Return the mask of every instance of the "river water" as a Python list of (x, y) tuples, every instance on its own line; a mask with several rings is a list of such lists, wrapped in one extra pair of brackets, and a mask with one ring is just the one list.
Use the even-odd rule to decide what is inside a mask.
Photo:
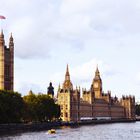
[(56, 134), (48, 134), (47, 131), (36, 132), (20, 133), (13, 135), (2, 136), (1, 135), (0, 140), (140, 140), (140, 122), (135, 122), (137, 123), (120, 123), (108, 124), (92, 125), (82, 126), (73, 128), (67, 127), (63, 127), (59, 129), (56, 129)]

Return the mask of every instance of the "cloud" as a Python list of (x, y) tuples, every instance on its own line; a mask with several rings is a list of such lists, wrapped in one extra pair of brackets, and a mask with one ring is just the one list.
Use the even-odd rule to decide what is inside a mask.
[[(140, 28), (139, 29), (140, 20), (139, 13), (140, 9), (140, 5), (138, 0), (130, 1), (124, 1), (120, 0), (116, 1), (108, 0), (103, 1), (99, 0), (65, 0), (58, 1), (54, 0), (42, 0), (38, 2), (31, 0), (25, 0), (21, 3), (20, 1), (16, 0), (11, 1), (7, 1), (1, 0), (0, 12), (6, 15), (7, 19), (5, 23), (8, 31), (12, 31), (15, 39), (16, 51), (16, 56), (23, 59), (40, 58), (44, 58), (50, 56), (50, 51), (53, 48), (58, 48), (63, 49), (65, 45), (69, 46), (73, 49), (81, 48), (85, 47), (88, 41), (91, 40), (100, 39), (101, 41), (105, 39), (108, 40), (113, 39), (117, 43), (119, 38), (128, 38), (129, 33), (132, 37), (132, 35), (139, 34)], [(122, 42), (126, 42), (127, 39)]]
[[(33, 83), (41, 90), (37, 85), (40, 85), (46, 82), (46, 78), (40, 78), (46, 74), (49, 79), (56, 80), (56, 85), (63, 82), (65, 73), (61, 68), (65, 63), (69, 62), (73, 64), (70, 67), (71, 77), (74, 85), (80, 85), (84, 87), (89, 87), (92, 81), (96, 64), (99, 64), (99, 68), (104, 79), (105, 79), (105, 83), (110, 83), (109, 88), (113, 87), (118, 93), (119, 88), (128, 89), (131, 87), (130, 79), (135, 79), (131, 74), (139, 67), (136, 63), (139, 58), (139, 50), (140, 42), (139, 38), (140, 34), (140, 4), (139, 0), (118, 0), (116, 1), (108, 0), (42, 0), (38, 1), (28, 0), (21, 1), (17, 0), (1, 0), (0, 7), (0, 13), (8, 18), (2, 23), (3, 29), (4, 27), (5, 39), (9, 34), (9, 32), (13, 32), (13, 34), (15, 45), (15, 53), (16, 59), (15, 63), (19, 60), (20, 65), (24, 66), (23, 76), (19, 73), (17, 77), (18, 81), (26, 81), (29, 71), (24, 71), (30, 68), (31, 77), (37, 77), (37, 81), (42, 81), (42, 83), (34, 83), (35, 80), (30, 78), (29, 85)], [(36, 67), (40, 68), (41, 68), (43, 74), (31, 73), (35, 71)], [(17, 86), (24, 90), (24, 83)], [(139, 87), (134, 86), (138, 94), (139, 92)], [(53, 70), (56, 69), (57, 64), (57, 70), (60, 69), (60, 73)], [(118, 73), (119, 70), (127, 74)], [(134, 64), (134, 69), (131, 69), (132, 64)], [(21, 70), (15, 69), (16, 73)], [(128, 83), (126, 85), (124, 88), (124, 83)], [(39, 62), (35, 60), (39, 58)], [(115, 87), (120, 83), (120, 86)], [(44, 61), (43, 65), (40, 64)]]

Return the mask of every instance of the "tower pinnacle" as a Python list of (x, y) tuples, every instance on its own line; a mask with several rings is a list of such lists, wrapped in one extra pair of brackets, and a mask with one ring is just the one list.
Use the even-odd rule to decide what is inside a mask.
[(1, 33), (0, 36), (4, 36), (3, 33), (3, 29), (1, 29)]
[(11, 35), (9, 39), (9, 47), (13, 47), (14, 45), (12, 33), (11, 34)]
[(5, 43), (4, 38), (3, 30), (1, 30), (0, 37), (0, 43), (3, 47)]
[(100, 73), (98, 68), (98, 64), (96, 70), (95, 75), (95, 79), (102, 79), (100, 77)]
[(63, 87), (66, 89), (73, 89), (73, 86), (70, 79), (69, 68), (67, 63), (66, 73), (65, 76), (65, 80), (63, 84)]
[(13, 37), (11, 32), (10, 40), (13, 41)]
[(2, 28), (1, 31), (0, 37), (4, 37), (3, 30)]
[(70, 81), (70, 80), (69, 67), (67, 63), (67, 65), (65, 77), (65, 81), (68, 80), (66, 81)]

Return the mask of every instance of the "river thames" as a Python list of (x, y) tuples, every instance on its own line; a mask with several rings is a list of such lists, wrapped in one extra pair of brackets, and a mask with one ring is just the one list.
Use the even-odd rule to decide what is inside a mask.
[(137, 123), (121, 123), (107, 124), (93, 125), (81, 126), (73, 128), (69, 127), (63, 127), (59, 129), (56, 129), (56, 134), (48, 134), (47, 131), (34, 132), (20, 133), (12, 135), (8, 135), (2, 136), (1, 135), (0, 140), (140, 140), (140, 122), (135, 122)]

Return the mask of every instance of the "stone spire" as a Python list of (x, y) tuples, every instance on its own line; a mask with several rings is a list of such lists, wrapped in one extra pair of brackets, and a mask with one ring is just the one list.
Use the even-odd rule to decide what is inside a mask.
[(3, 35), (3, 30), (1, 30), (0, 37), (0, 45), (3, 46), (5, 45), (4, 34)]
[(93, 79), (100, 80), (101, 78), (100, 77), (100, 73), (98, 67), (99, 66), (97, 66), (95, 74), (95, 78)]
[(66, 73), (65, 76), (65, 80), (63, 84), (63, 88), (66, 89), (73, 89), (73, 86), (70, 79), (69, 68), (67, 63)]
[(29, 95), (33, 95), (34, 94), (32, 90), (30, 90), (28, 94)]
[(3, 30), (1, 30), (0, 37), (4, 38)]
[(13, 47), (14, 45), (12, 33), (11, 34), (11, 35), (9, 39), (9, 47)]
[(65, 81), (70, 81), (70, 77), (68, 63), (67, 65), (65, 77)]

